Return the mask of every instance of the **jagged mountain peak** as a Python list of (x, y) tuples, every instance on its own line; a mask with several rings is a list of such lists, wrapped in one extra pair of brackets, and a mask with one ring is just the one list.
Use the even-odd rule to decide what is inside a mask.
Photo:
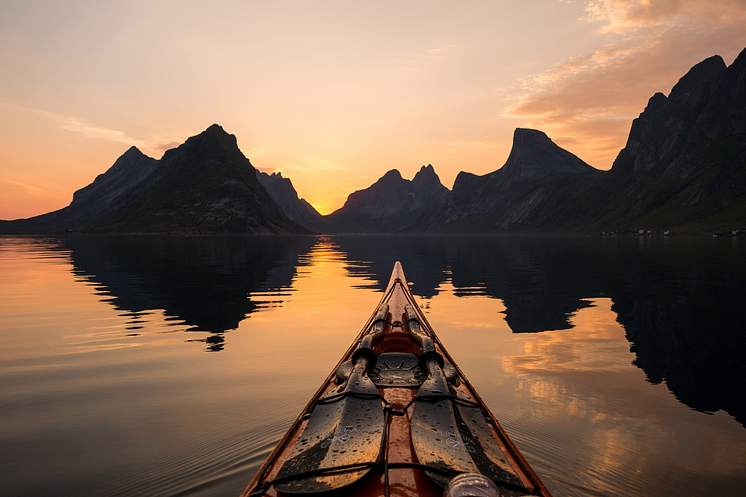
[(412, 180), (412, 184), (430, 184), (434, 182), (440, 183), (439, 177), (435, 171), (434, 167), (430, 164), (426, 165), (428, 166), (423, 165), (419, 171), (417, 172)]
[(97, 176), (92, 183), (74, 192), (71, 205), (79, 205), (101, 203), (108, 205), (129, 192), (155, 172), (158, 166), (158, 161), (145, 155), (137, 147), (132, 146), (116, 160), (114, 164), (104, 173)]
[(256, 170), (256, 177), (272, 198), (281, 208), (285, 214), (292, 220), (312, 230), (321, 216), (315, 208), (304, 199), (299, 198), (290, 178), (284, 178), (280, 171), (271, 174)]
[[(416, 174), (411, 182), (411, 187), (416, 196), (429, 195), (443, 195), (448, 193), (449, 189), (442, 184), (433, 166), (429, 164), (429, 165), (421, 167), (420, 171)], [(421, 199), (415, 198), (417, 207), (420, 207), (419, 203)], [(426, 203), (430, 203), (432, 199), (423, 199)]]
[(596, 170), (573, 154), (555, 144), (544, 132), (532, 129), (517, 128), (514, 133), (513, 145), (509, 156), (505, 164), (502, 168), (502, 174), (510, 175), (514, 180), (533, 180), (556, 174), (580, 174), (592, 172)]
[(403, 178), (397, 169), (390, 170), (369, 187), (355, 192), (349, 195), (343, 207), (331, 214), (331, 219), (336, 221), (341, 220), (358, 229), (362, 226), (366, 226), (374, 231), (380, 229), (380, 223), (386, 224), (386, 219), (392, 220), (408, 213), (434, 204), (441, 200), (450, 191), (442, 185), (432, 165), (423, 166), (411, 181)]
[(714, 55), (693, 66), (677, 83), (672, 89), (669, 95), (669, 99), (673, 99), (685, 96), (699, 90), (705, 82), (726, 69), (727, 67), (723, 59), (718, 55)]
[(218, 160), (232, 158), (238, 158), (244, 160), (248, 163), (249, 161), (239, 149), (235, 135), (227, 133), (219, 124), (213, 124), (200, 134), (190, 137), (181, 145), (165, 152), (161, 160), (167, 161), (172, 160), (180, 155), (192, 159), (203, 160), (208, 159)]
[(385, 182), (397, 180), (401, 180), (403, 179), (400, 172), (396, 169), (393, 169), (388, 171), (377, 181), (381, 182)]
[(435, 173), (434, 167), (430, 164), (426, 165), (428, 166), (423, 165), (415, 176), (415, 178), (420, 175), (434, 175)]
[(120, 157), (120, 159), (124, 158), (135, 157), (147, 157), (146, 155), (135, 146), (133, 145), (123, 154)]
[(649, 112), (654, 112), (664, 106), (668, 99), (664, 94), (660, 92), (656, 92), (649, 100), (647, 105), (642, 113)]

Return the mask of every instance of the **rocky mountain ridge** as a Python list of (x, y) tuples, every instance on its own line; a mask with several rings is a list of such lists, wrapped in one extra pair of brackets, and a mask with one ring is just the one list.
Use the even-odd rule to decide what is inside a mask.
[(694, 66), (673, 88), (668, 97), (660, 93), (654, 95), (643, 112), (633, 122), (627, 143), (613, 164), (611, 171), (613, 177), (625, 194), (616, 196), (610, 210), (618, 218), (628, 217), (650, 223), (665, 220), (712, 225), (726, 222), (735, 224), (746, 219), (746, 109), (746, 50), (744, 50), (728, 68), (720, 56), (713, 56)]
[(237, 233), (307, 233), (308, 231), (287, 217), (256, 178), (256, 171), (247, 158), (239, 150), (235, 136), (227, 133), (216, 123), (178, 147), (165, 152), (160, 160), (151, 159), (133, 147), (120, 157), (113, 166), (89, 185), (76, 192), (70, 205), (60, 210), (25, 220), (6, 222), (0, 228), (7, 232), (44, 232), (78, 230), (103, 233), (118, 232)]
[(411, 181), (403, 178), (397, 169), (391, 170), (369, 187), (350, 194), (343, 207), (323, 218), (322, 228), (328, 232), (396, 232), (416, 220), (424, 210), (435, 205), (446, 197), (450, 191), (440, 181), (432, 165), (422, 166)]
[(275, 202), (280, 206), (283, 211), (290, 219), (303, 226), (315, 226), (320, 222), (322, 215), (309, 203), (304, 199), (299, 197), (290, 179), (282, 177), (280, 172), (270, 174), (263, 172), (257, 170), (257, 179), (267, 191)]
[(259, 232), (293, 233), (305, 231), (332, 233), (585, 233), (636, 231), (646, 229), (717, 232), (746, 229), (746, 49), (729, 66), (717, 55), (700, 62), (684, 75), (667, 96), (657, 92), (631, 127), (627, 142), (609, 171), (598, 171), (555, 143), (539, 130), (515, 129), (512, 151), (503, 167), (481, 176), (461, 171), (450, 192), (440, 181), (432, 165), (423, 166), (411, 181), (403, 178), (397, 169), (391, 170), (368, 188), (351, 193), (342, 208), (324, 217), (298, 196), (289, 178), (257, 172), (238, 149), (235, 138), (216, 125), (155, 161), (133, 147), (92, 183), (76, 192), (69, 207), (27, 220), (0, 221), (0, 231), (48, 232), (70, 228), (100, 231)]
[[(665, 231), (726, 233), (746, 229), (746, 53), (745, 49), (729, 67), (719, 56), (711, 57), (696, 65), (681, 78), (668, 95), (656, 92), (638, 118), (633, 121), (627, 143), (609, 171), (596, 170), (569, 152), (555, 145), (548, 136), (538, 130), (516, 129), (513, 147), (505, 164), (499, 170), (480, 176), (461, 171), (455, 180), (452, 191), (425, 206), (415, 216), (381, 196), (381, 205), (387, 205), (386, 223), (378, 223), (379, 231), (417, 233), (561, 233), (636, 232), (640, 229)], [(371, 227), (371, 220), (379, 217), (372, 199), (367, 199), (367, 210), (357, 209), (360, 216), (351, 223), (327, 224), (327, 231), (343, 231), (359, 226)], [(393, 182), (398, 172), (391, 171), (365, 191), (372, 197), (379, 183)]]

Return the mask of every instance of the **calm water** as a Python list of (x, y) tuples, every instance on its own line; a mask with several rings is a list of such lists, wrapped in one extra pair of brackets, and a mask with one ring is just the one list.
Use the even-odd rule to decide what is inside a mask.
[(401, 260), (415, 294), (440, 338), (555, 496), (741, 496), (746, 482), (746, 239), (413, 237), (0, 237), (0, 494), (11, 496), (187, 496), (238, 495), (353, 339), (376, 305), (396, 260)]

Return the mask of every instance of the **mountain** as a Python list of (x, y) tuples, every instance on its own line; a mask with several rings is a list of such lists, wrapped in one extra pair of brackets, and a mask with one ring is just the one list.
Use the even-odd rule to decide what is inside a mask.
[(537, 130), (519, 128), (515, 130), (512, 149), (506, 163), (499, 169), (482, 177), (462, 171), (457, 177), (450, 195), (440, 204), (426, 215), (417, 230), (432, 232), (493, 232), (503, 230), (529, 229), (551, 224), (562, 224), (572, 219), (575, 211), (560, 208), (572, 197), (579, 183), (588, 182), (603, 173), (590, 166), (574, 155), (554, 144), (546, 134)]
[(235, 136), (229, 134), (218, 125), (212, 125), (202, 133), (189, 139), (179, 147), (166, 151), (160, 160), (149, 158), (133, 147), (120, 157), (113, 166), (89, 185), (76, 192), (70, 205), (60, 210), (33, 218), (4, 223), (3, 231), (44, 232), (75, 229), (96, 232), (176, 232), (199, 233), (306, 233), (305, 229), (287, 217), (256, 178), (256, 172), (250, 162), (239, 150)]
[(633, 121), (625, 148), (618, 155), (610, 171), (598, 171), (556, 145), (544, 134), (535, 130), (516, 129), (510, 157), (502, 168), (483, 176), (462, 172), (457, 177), (450, 195), (435, 208), (426, 213), (412, 232), (466, 233), (479, 232), (563, 233), (594, 233), (605, 231), (667, 230), (685, 232), (726, 232), (746, 228), (746, 53), (745, 49), (728, 68), (720, 56), (713, 56), (694, 66), (672, 89), (668, 96), (656, 92), (638, 118)]
[(3, 222), (6, 227), (3, 231), (31, 232), (50, 232), (77, 229), (87, 229), (110, 221), (118, 216), (122, 208), (149, 183), (145, 180), (159, 169), (159, 161), (144, 155), (140, 150), (133, 146), (128, 150), (104, 173), (100, 175), (90, 184), (74, 193), (71, 204), (60, 210), (27, 219)]
[(676, 228), (682, 226), (716, 231), (743, 228), (746, 223), (746, 49), (728, 68), (720, 56), (713, 56), (694, 66), (673, 88), (667, 97), (659, 92), (650, 99), (646, 108), (633, 122), (626, 145), (614, 162), (606, 190), (613, 184), (617, 190), (608, 207), (607, 223), (630, 224)]
[(303, 226), (312, 231), (330, 233), (560, 233), (578, 234), (648, 230), (695, 233), (746, 230), (746, 49), (728, 66), (717, 54), (692, 67), (666, 95), (656, 92), (631, 127), (627, 142), (608, 171), (597, 170), (560, 147), (541, 131), (516, 128), (510, 155), (502, 167), (481, 177), (464, 171), (458, 174), (451, 191), (444, 187), (431, 165), (423, 166), (410, 182), (392, 169), (368, 188), (351, 193), (342, 208), (327, 216), (321, 216), (296, 193), (289, 180), (278, 175), (260, 175), (238, 149), (235, 138), (216, 125), (155, 161), (131, 147), (108, 171), (74, 195), (72, 203), (64, 209), (26, 220), (0, 221), (0, 232), (44, 232), (76, 228), (97, 231), (261, 232), (305, 232)]
[(321, 221), (322, 215), (309, 203), (305, 199), (299, 198), (297, 192), (293, 186), (290, 178), (283, 178), (281, 173), (268, 174), (257, 170), (257, 179), (265, 188), (272, 198), (289, 218), (304, 227), (312, 231), (317, 230)]
[(398, 170), (392, 169), (368, 188), (351, 193), (342, 208), (323, 218), (324, 228), (330, 232), (395, 232), (405, 230), (411, 225), (418, 223), (419, 216), (426, 209), (435, 205), (447, 196), (449, 191), (440, 181), (432, 165), (422, 167), (411, 181), (403, 178)]

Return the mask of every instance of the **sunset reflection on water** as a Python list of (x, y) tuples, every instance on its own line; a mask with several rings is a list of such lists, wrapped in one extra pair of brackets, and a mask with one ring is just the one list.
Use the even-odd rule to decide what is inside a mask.
[[(701, 413), (679, 400), (667, 380), (654, 382), (638, 364), (643, 351), (648, 365), (657, 363), (654, 353), (662, 338), (646, 327), (646, 308), (669, 310), (676, 294), (662, 296), (664, 306), (648, 298), (652, 285), (624, 289), (614, 278), (647, 273), (615, 262), (603, 270), (608, 243), (588, 257), (578, 241), (552, 243), (550, 253), (542, 240), (414, 238), (405, 243), (412, 250), (402, 254), (393, 237), (310, 237), (293, 239), (273, 237), (0, 238), (0, 376), (2, 465), (12, 477), (6, 489), (27, 493), (46, 488), (61, 496), (88, 493), (159, 495), (237, 495), (356, 336), (379, 301), (394, 262), (400, 257), (416, 298), (441, 341), (555, 496), (606, 496), (731, 495), (746, 483), (746, 429), (727, 412)], [(670, 289), (679, 267), (670, 271), (658, 264), (654, 283)], [(613, 259), (639, 258), (637, 243), (631, 249), (613, 244)], [(637, 326), (634, 336), (651, 343), (633, 343), (625, 326)], [(683, 287), (688, 302), (698, 302), (692, 287)], [(719, 276), (717, 272), (700, 268), (698, 274)], [(684, 334), (674, 346), (689, 347)], [(586, 274), (574, 261), (588, 261)], [(100, 475), (118, 474), (111, 482)]]
[[(735, 475), (746, 470), (746, 439), (743, 428), (726, 413), (718, 412), (703, 423), (702, 414), (682, 406), (663, 384), (653, 385), (646, 381), (645, 373), (633, 365), (635, 358), (609, 298), (590, 299), (587, 306), (569, 317), (572, 329), (534, 333), (512, 333), (504, 318), (505, 308), (502, 301), (470, 296), (455, 297), (465, 293), (445, 283), (428, 303), (428, 318), (456, 360), (516, 443), (554, 486), (549, 485), (555, 495), (695, 495), (717, 488), (729, 488)], [(702, 475), (703, 459), (710, 470)], [(699, 475), (693, 480), (685, 475)]]

